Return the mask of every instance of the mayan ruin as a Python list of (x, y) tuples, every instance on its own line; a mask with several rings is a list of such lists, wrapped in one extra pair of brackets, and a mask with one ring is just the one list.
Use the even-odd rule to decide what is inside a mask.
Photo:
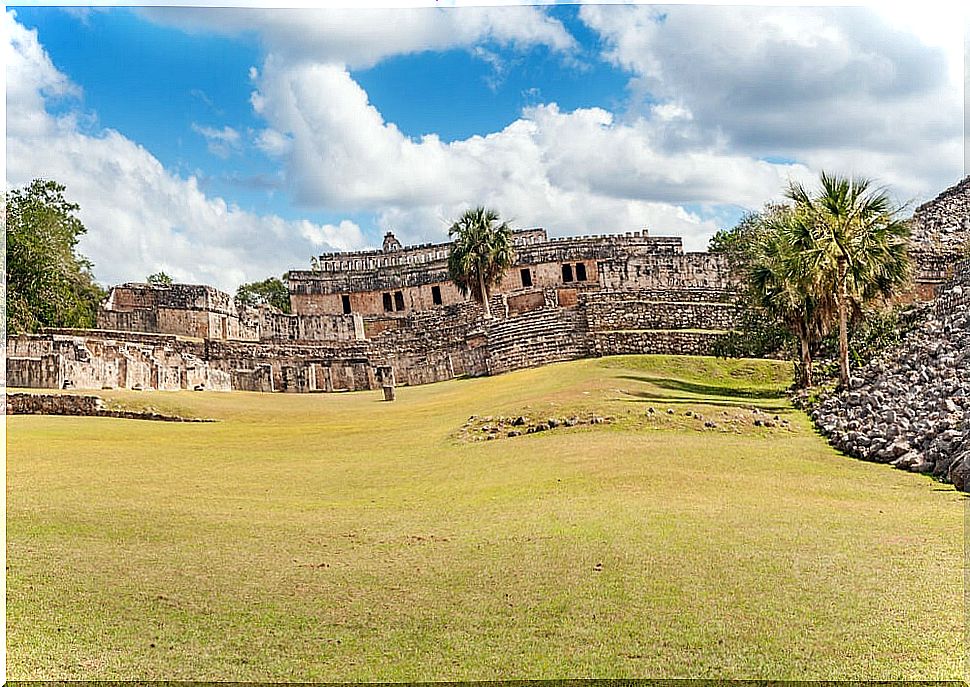
[(165, 288), (131, 282), (113, 287), (101, 309), (96, 330), (55, 330), (8, 339), (8, 381), (11, 385), (47, 388), (94, 388), (189, 389), (303, 392), (378, 389), (377, 367), (391, 367), (398, 384), (424, 384), (464, 375), (479, 376), (576, 358), (627, 353), (710, 353), (713, 341), (731, 328), (735, 315), (729, 272), (720, 256), (683, 251), (680, 238), (650, 236), (646, 231), (615, 235), (550, 239), (542, 228), (515, 231), (516, 264), (505, 275), (491, 301), (493, 317), (485, 320), (479, 304), (460, 295), (447, 276), (448, 243), (403, 247), (389, 232), (381, 250), (320, 255), (315, 269), (288, 273), (292, 315), (265, 307), (237, 309), (230, 296), (208, 286), (177, 284)]
[[(288, 272), (291, 315), (266, 306), (237, 308), (231, 296), (206, 285), (125, 283), (112, 288), (98, 315), (97, 330), (57, 329), (7, 338), (7, 383), (17, 387), (98, 389), (105, 388), (285, 392), (322, 392), (381, 388), (378, 367), (391, 369), (398, 385), (426, 384), (462, 376), (484, 376), (576, 358), (637, 353), (708, 355), (716, 339), (731, 330), (737, 315), (732, 277), (722, 255), (684, 251), (679, 237), (652, 236), (646, 231), (610, 235), (549, 238), (544, 228), (515, 230), (516, 260), (491, 296), (491, 318), (484, 318), (481, 305), (461, 295), (447, 275), (448, 243), (404, 246), (388, 231), (379, 250), (324, 254), (313, 259), (314, 269)], [(958, 240), (967, 230), (947, 219), (965, 214), (970, 180), (964, 180), (914, 211), (913, 248), (917, 269), (911, 299), (930, 300), (950, 277), (959, 259)]]

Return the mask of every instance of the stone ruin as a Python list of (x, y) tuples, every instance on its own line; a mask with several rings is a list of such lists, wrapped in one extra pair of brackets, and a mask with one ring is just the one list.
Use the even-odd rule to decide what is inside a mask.
[[(313, 259), (313, 269), (290, 271), (288, 281), (292, 315), (267, 306), (237, 308), (231, 296), (205, 285), (128, 283), (113, 287), (98, 313), (97, 330), (46, 330), (42, 334), (7, 337), (7, 385), (14, 387), (244, 390), (270, 392), (315, 392), (382, 388), (382, 380), (392, 378), (400, 385), (424, 384), (464, 376), (480, 376), (584, 357), (623, 354), (712, 354), (716, 340), (735, 327), (737, 285), (723, 257), (715, 254), (683, 251), (680, 237), (653, 237), (646, 232), (553, 238), (540, 228), (513, 231), (517, 259), (490, 297), (492, 317), (485, 320), (481, 305), (461, 295), (446, 273), (449, 243), (403, 246), (390, 231), (378, 250), (324, 254)], [(949, 274), (950, 239), (935, 241), (919, 254), (918, 292), (932, 293)], [(916, 211), (920, 236), (951, 236), (931, 203)], [(943, 194), (953, 202), (965, 202), (967, 181)]]
[(918, 207), (914, 212), (911, 222), (912, 240), (911, 249), (917, 268), (916, 283), (924, 290), (919, 294), (924, 300), (934, 297), (937, 287), (955, 276), (954, 267), (963, 258), (968, 256), (970, 233), (970, 175), (957, 184), (947, 189), (932, 200)]
[(938, 477), (953, 484), (959, 489), (970, 492), (970, 259), (964, 251), (970, 238), (970, 177), (919, 208), (914, 218), (914, 235), (927, 242), (917, 254), (918, 266), (929, 279), (936, 280), (935, 299), (923, 306), (923, 318), (918, 328), (904, 338), (900, 345), (854, 373), (849, 389), (827, 395), (811, 412), (816, 425), (835, 447), (852, 456)]
[(209, 286), (182, 284), (163, 286), (129, 282), (112, 288), (98, 315), (97, 330), (46, 330), (42, 334), (7, 337), (7, 384), (14, 387), (69, 388), (197, 389), (302, 392), (377, 389), (390, 377), (400, 385), (423, 384), (467, 375), (478, 376), (575, 358), (623, 353), (710, 353), (714, 342), (734, 325), (736, 313), (732, 281), (723, 259), (713, 254), (684, 252), (679, 238), (649, 236), (647, 232), (551, 239), (540, 228), (514, 231), (517, 258), (491, 297), (492, 318), (484, 319), (482, 306), (460, 294), (447, 275), (448, 243), (404, 246), (389, 232), (380, 250), (321, 255), (314, 262), (314, 269), (288, 273), (292, 314), (284, 314), (268, 306), (237, 308), (230, 296)]

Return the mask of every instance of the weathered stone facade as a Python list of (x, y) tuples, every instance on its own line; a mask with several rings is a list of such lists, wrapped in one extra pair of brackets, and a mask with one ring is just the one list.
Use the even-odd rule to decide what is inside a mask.
[(970, 244), (970, 175), (958, 183), (944, 191), (935, 198), (916, 209), (911, 220), (912, 242), (912, 252), (916, 268), (914, 297), (919, 300), (934, 298), (940, 285), (955, 276), (955, 266), (960, 260), (969, 256)]
[(140, 283), (127, 283), (112, 288), (98, 315), (97, 323), (98, 329), (172, 334), (203, 339), (232, 339), (247, 338), (241, 328), (238, 314), (230, 296), (210, 286), (179, 284), (163, 287)]
[(970, 177), (919, 208), (913, 220), (916, 260), (925, 285), (932, 286), (936, 299), (923, 307), (923, 322), (897, 346), (855, 373), (849, 388), (828, 395), (811, 412), (817, 426), (836, 448), (861, 459), (890, 464), (896, 468), (929, 474), (970, 492), (970, 259), (964, 253), (970, 234)]
[(167, 287), (131, 283), (112, 288), (99, 316), (97, 331), (65, 330), (8, 339), (8, 383), (12, 386), (59, 388), (194, 388), (297, 392), (379, 389), (377, 366), (389, 370), (399, 384), (416, 385), (468, 375), (485, 375), (591, 355), (652, 352), (710, 353), (713, 341), (733, 325), (735, 314), (728, 271), (719, 256), (683, 252), (679, 238), (651, 237), (645, 231), (621, 235), (549, 239), (542, 228), (514, 232), (517, 262), (506, 274), (491, 297), (492, 318), (484, 319), (482, 307), (459, 293), (447, 276), (448, 244), (404, 247), (389, 233), (381, 250), (319, 256), (314, 269), (289, 273), (292, 315), (265, 306), (238, 310), (229, 295), (207, 286), (177, 284)]
[[(314, 269), (288, 273), (292, 315), (265, 306), (237, 309), (229, 295), (207, 286), (178, 284), (167, 287), (130, 283), (112, 288), (98, 318), (98, 330), (57, 331), (8, 339), (8, 385), (31, 387), (204, 389), (301, 392), (378, 389), (377, 367), (388, 368), (399, 384), (410, 385), (487, 374), (589, 356), (640, 353), (710, 354), (718, 338), (734, 327), (736, 286), (721, 255), (684, 252), (679, 237), (652, 237), (645, 231), (620, 235), (549, 238), (543, 228), (514, 231), (516, 259), (490, 298), (492, 318), (484, 319), (482, 306), (460, 294), (447, 275), (448, 243), (405, 247), (389, 232), (380, 250), (326, 254), (313, 259)], [(940, 219), (970, 208), (970, 183), (966, 180), (918, 209), (913, 221), (919, 271), (916, 297), (928, 298), (953, 271), (953, 262), (968, 225)]]
[(199, 341), (181, 340), (173, 335), (142, 334), (110, 332), (95, 330), (54, 330), (40, 335), (8, 336), (6, 353), (7, 387), (63, 389), (67, 388), (108, 389), (115, 388), (172, 390), (187, 389), (201, 389), (227, 391), (232, 389), (229, 374), (211, 367), (205, 358), (205, 344)]

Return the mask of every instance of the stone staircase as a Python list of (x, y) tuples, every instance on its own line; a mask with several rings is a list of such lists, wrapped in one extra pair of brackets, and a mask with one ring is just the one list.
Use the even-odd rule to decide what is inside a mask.
[(496, 320), (486, 326), (489, 372), (495, 374), (521, 368), (540, 366), (548, 363), (582, 358), (590, 354), (584, 313), (578, 308), (543, 308)]

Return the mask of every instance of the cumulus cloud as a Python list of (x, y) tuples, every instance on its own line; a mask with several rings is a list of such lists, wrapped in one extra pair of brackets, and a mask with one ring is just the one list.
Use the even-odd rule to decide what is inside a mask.
[(469, 204), (488, 202), (527, 224), (545, 223), (553, 232), (626, 231), (650, 224), (661, 233), (681, 233), (693, 248), (701, 248), (716, 227), (677, 206), (685, 204), (741, 204), (755, 206), (779, 194), (790, 178), (807, 179), (812, 173), (804, 166), (767, 163), (708, 144), (688, 152), (667, 153), (656, 142), (658, 128), (647, 117), (621, 123), (610, 112), (596, 107), (564, 112), (553, 102), (524, 109), (521, 117), (500, 131), (446, 143), (433, 134), (413, 140), (383, 118), (345, 67), (339, 65), (288, 61), (272, 54), (264, 64), (253, 99), (254, 108), (289, 145), (284, 159), (297, 197), (305, 204), (378, 212), (381, 223), (417, 240), (443, 239), (447, 220)]
[(308, 60), (345, 65), (353, 69), (366, 69), (391, 56), (457, 48), (473, 49), (483, 43), (490, 42), (518, 49), (540, 45), (557, 52), (568, 53), (576, 47), (576, 42), (560, 22), (536, 7), (512, 7), (419, 8), (397, 9), (276, 9), (236, 8), (142, 8), (141, 13), (154, 21), (192, 31), (216, 31), (233, 34), (257, 30), (268, 51), (290, 61)]
[[(544, 46), (569, 60), (578, 47), (563, 25), (535, 7), (341, 11), (152, 8), (140, 10), (153, 20), (191, 31), (256, 32), (265, 48), (264, 62), (250, 70), (253, 107), (266, 126), (246, 133), (247, 141), (280, 163), (285, 187), (304, 207), (347, 213), (372, 212), (379, 230), (394, 229), (404, 241), (445, 240), (447, 225), (469, 204), (493, 205), (518, 226), (543, 225), (554, 234), (621, 232), (647, 227), (655, 234), (683, 236), (688, 249), (702, 249), (719, 221), (740, 207), (755, 208), (779, 195), (790, 180), (812, 181), (820, 168), (868, 174), (894, 186), (903, 197), (936, 192), (960, 176), (962, 137), (960, 102), (944, 52), (860, 9), (674, 7), (670, 8), (582, 6), (579, 17), (603, 39), (604, 58), (631, 74), (631, 93), (642, 98), (628, 113), (590, 107), (565, 110), (532, 92), (519, 118), (499, 130), (444, 143), (435, 133), (411, 138), (383, 116), (351, 73), (390, 57), (430, 50), (465, 49), (483, 59), (505, 59), (500, 49)], [(349, 221), (327, 226), (251, 215), (206, 194), (196, 179), (175, 177), (138, 145), (112, 130), (86, 135), (75, 119), (50, 117), (44, 106), (50, 98), (78, 96), (78, 89), (54, 67), (32, 33), (16, 27), (8, 51), (8, 182), (23, 183), (33, 175), (56, 169), (85, 208), (85, 221), (94, 228), (84, 247), (108, 279), (138, 277), (161, 268), (180, 278), (229, 285), (304, 264), (309, 253), (362, 246), (361, 228)], [(243, 142), (238, 130), (197, 125), (196, 132), (227, 155)]]
[(4, 15), (7, 92), (7, 187), (23, 186), (35, 177), (52, 178), (67, 186), (69, 198), (81, 205), (80, 217), (89, 231), (80, 244), (80, 251), (93, 260), (97, 276), (108, 283), (140, 279), (161, 269), (182, 281), (209, 283), (231, 291), (241, 282), (265, 277), (305, 263), (315, 251), (360, 248), (364, 242), (359, 226), (347, 221), (334, 226), (255, 215), (202, 192), (195, 177), (182, 178), (170, 172), (144, 148), (110, 128), (93, 135), (80, 131), (73, 116), (54, 117), (46, 111), (47, 98), (79, 94), (78, 90), (51, 62), (34, 32), (17, 23), (13, 11)]
[(870, 8), (846, 8), (654, 6), (620, 7), (583, 5), (579, 17), (604, 40), (604, 58), (632, 73), (632, 92), (689, 114), (696, 137), (722, 137), (726, 145), (740, 154), (796, 158), (815, 168), (824, 166), (878, 177), (905, 193), (917, 194), (936, 191), (960, 177), (962, 164), (962, 103), (958, 64), (953, 64), (944, 45), (927, 43), (911, 29), (894, 24)]

